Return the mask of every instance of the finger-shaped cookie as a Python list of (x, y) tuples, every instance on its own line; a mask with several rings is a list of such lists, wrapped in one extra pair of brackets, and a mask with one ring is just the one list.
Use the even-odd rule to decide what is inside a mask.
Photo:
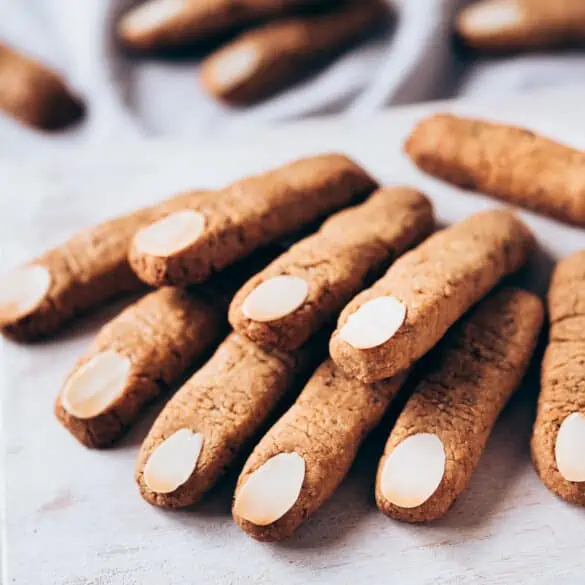
[(146, 50), (167, 49), (204, 41), (222, 33), (226, 33), (248, 24), (280, 16), (291, 12), (329, 3), (332, 0), (147, 0), (123, 16), (118, 25), (118, 33), (125, 45), (135, 50)]
[(422, 522), (434, 520), (444, 515), (467, 486), (476, 467), (498, 416), (509, 398), (519, 385), (526, 371), (537, 342), (544, 315), (543, 303), (533, 294), (520, 289), (504, 288), (491, 295), (476, 307), (451, 329), (438, 346), (420, 364), (421, 377), (391, 433), (379, 465), (376, 484), (376, 501), (381, 511), (394, 518), (409, 522)]
[(550, 490), (571, 503), (585, 506), (585, 262), (585, 251), (580, 251), (560, 262), (554, 272), (548, 296), (548, 303), (550, 323), (550, 337), (542, 365), (541, 380), (541, 390), (531, 444), (534, 465), (542, 481)]
[(469, 46), (482, 50), (508, 51), (518, 49), (541, 48), (585, 40), (585, 3), (581, 0), (482, 0), (464, 9), (459, 16), (457, 22), (457, 29), (460, 36)]
[(101, 330), (91, 347), (79, 361), (68, 377), (56, 401), (55, 412), (58, 419), (80, 442), (90, 447), (107, 447), (120, 438), (151, 402), (160, 395), (169, 391), (181, 378), (196, 357), (206, 353), (227, 331), (223, 313), (206, 298), (182, 289), (167, 287), (152, 292), (125, 310)]
[(120, 438), (139, 419), (145, 408), (160, 396), (174, 389), (197, 363), (204, 359), (227, 331), (227, 308), (234, 291), (253, 273), (275, 257), (275, 249), (266, 249), (217, 276), (203, 287), (194, 290), (165, 287), (152, 292), (127, 308), (100, 330), (93, 342), (69, 374), (56, 400), (55, 411), (57, 418), (79, 441), (89, 447), (100, 448), (109, 446)]
[(364, 37), (383, 24), (388, 16), (387, 4), (382, 0), (361, 0), (357, 2), (345, 2), (329, 12), (272, 22), (243, 34), (208, 57), (201, 65), (200, 74), (201, 83), (208, 93), (231, 104), (248, 104), (266, 97), (296, 80), (352, 42)]
[(64, 243), (2, 277), (0, 281), (0, 330), (7, 335), (18, 340), (33, 340), (53, 333), (61, 326), (80, 314), (118, 296), (141, 289), (144, 285), (135, 275), (128, 262), (128, 250), (133, 236), (141, 227), (212, 194), (204, 192), (193, 192), (180, 195), (159, 205), (137, 211), (108, 221), (79, 233)]
[(70, 92), (62, 79), (43, 65), (15, 51), (0, 42), (0, 109), (24, 124), (44, 130), (56, 130), (64, 128), (78, 121), (83, 114), (84, 109), (80, 100)]
[[(190, 211), (168, 217), (138, 232), (134, 238), (130, 250), (130, 262), (134, 270), (143, 281), (156, 286), (171, 285), (181, 286), (203, 282), (213, 273), (221, 270), (235, 261), (248, 255), (258, 248), (296, 231), (329, 213), (363, 198), (377, 186), (374, 180), (353, 161), (342, 155), (331, 154), (304, 158), (261, 175), (240, 180), (203, 202), (195, 202)], [(177, 238), (178, 229), (183, 236)]]
[(293, 406), (264, 436), (246, 463), (238, 482), (234, 501), (233, 514), (236, 521), (246, 532), (258, 540), (272, 541), (286, 539), (333, 494), (348, 472), (365, 437), (379, 422), (402, 382), (402, 376), (370, 385), (346, 376), (328, 359), (316, 371)]
[(396, 261), (382, 278), (369, 289), (357, 295), (342, 312), (330, 344), (331, 357), (348, 375), (370, 382), (393, 376), (406, 369), (435, 345), (452, 325), (473, 305), (492, 289), (503, 277), (518, 270), (527, 260), (535, 245), (534, 238), (526, 226), (512, 214), (502, 209), (475, 214), (462, 222), (439, 232)]
[(425, 119), (416, 126), (405, 144), (405, 149), (415, 164), (425, 172), (466, 189), (475, 189), (510, 203), (524, 207), (575, 225), (585, 226), (585, 153), (520, 128), (477, 120), (467, 119), (445, 114), (440, 114)]
[(235, 332), (228, 336), (205, 366), (193, 375), (168, 403), (155, 422), (140, 451), (136, 471), (136, 477), (142, 496), (152, 504), (169, 508), (185, 507), (196, 503), (220, 478), (240, 451), (262, 427), (279, 402), (288, 391), (305, 380), (315, 359), (316, 348), (312, 342), (295, 354), (276, 351), (266, 352)]
[(230, 306), (230, 322), (234, 329), (265, 348), (276, 347), (283, 350), (293, 350), (299, 347), (314, 333), (335, 316), (351, 298), (371, 282), (371, 278), (407, 249), (420, 241), (430, 233), (434, 224), (432, 205), (422, 194), (407, 188), (384, 188), (378, 190), (363, 204), (337, 213), (328, 219), (317, 233), (302, 240), (247, 282), (235, 296)]

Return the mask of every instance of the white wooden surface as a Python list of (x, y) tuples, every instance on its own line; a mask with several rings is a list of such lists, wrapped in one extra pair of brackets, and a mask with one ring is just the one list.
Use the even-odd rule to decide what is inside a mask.
[[(235, 476), (229, 477), (195, 510), (170, 513), (150, 507), (139, 498), (132, 476), (135, 453), (154, 413), (118, 447), (106, 452), (89, 451), (78, 445), (54, 420), (51, 407), (63, 377), (111, 309), (84, 321), (55, 341), (26, 348), (3, 342), (3, 450), (6, 482), (3, 527), (3, 565), (5, 585), (162, 585), (250, 583), (352, 583), (450, 584), (475, 582), (507, 585), (516, 581), (526, 584), (585, 582), (585, 511), (568, 506), (548, 493), (537, 479), (529, 461), (528, 441), (537, 385), (534, 380), (512, 401), (496, 428), (470, 486), (445, 519), (430, 526), (410, 526), (391, 521), (376, 511), (372, 493), (376, 460), (388, 429), (384, 428), (367, 443), (351, 473), (334, 498), (288, 542), (268, 546), (251, 540), (232, 524), (229, 509)], [(434, 108), (449, 108), (529, 126), (585, 148), (584, 88), (492, 102), (427, 106), (398, 110), (370, 120), (310, 122), (197, 147), (164, 143), (145, 145), (131, 151), (116, 148), (84, 157), (63, 157), (33, 165), (0, 166), (0, 261), (4, 268), (26, 258), (100, 218), (141, 205), (183, 188), (222, 185), (245, 173), (260, 170), (302, 154), (338, 149), (352, 155), (386, 183), (418, 184), (434, 199), (441, 221), (452, 221), (496, 203), (486, 198), (462, 193), (418, 174), (401, 153), (401, 143), (416, 118)], [(543, 248), (530, 280), (542, 293), (553, 258), (585, 245), (585, 233), (527, 213), (525, 217), (538, 233)]]

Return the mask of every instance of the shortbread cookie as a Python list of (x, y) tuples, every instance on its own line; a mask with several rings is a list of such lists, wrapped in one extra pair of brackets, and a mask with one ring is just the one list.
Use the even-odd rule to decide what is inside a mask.
[(419, 242), (432, 231), (434, 224), (432, 205), (422, 194), (407, 188), (385, 188), (377, 191), (363, 204), (337, 213), (327, 220), (318, 232), (300, 241), (261, 272), (248, 281), (236, 295), (231, 303), (229, 317), (233, 328), (264, 348), (277, 347), (283, 350), (293, 350), (301, 346), (310, 336), (333, 318), (354, 295), (368, 285), (375, 276), (408, 248)]
[(201, 65), (200, 76), (202, 85), (210, 95), (233, 104), (248, 104), (267, 97), (283, 87), (294, 82), (349, 44), (362, 38), (381, 26), (387, 20), (388, 6), (384, 0), (362, 0), (338, 4), (333, 11), (272, 22), (243, 34), (208, 57)]
[(274, 258), (276, 249), (267, 249), (257, 252), (253, 257), (226, 270), (204, 286), (192, 290), (167, 287), (154, 291), (124, 310), (103, 328), (69, 375), (56, 401), (55, 412), (58, 419), (80, 442), (90, 447), (100, 448), (109, 446), (120, 438), (137, 420), (147, 406), (160, 396), (174, 389), (198, 363), (202, 362), (227, 331), (227, 307), (234, 292), (248, 277)]
[(585, 226), (585, 153), (516, 127), (457, 117), (452, 115), (440, 114), (426, 119), (418, 124), (406, 142), (405, 149), (416, 165), (428, 173), (466, 189), (475, 189), (513, 204), (527, 208), (575, 225)]
[(0, 282), (0, 330), (5, 334), (20, 341), (33, 340), (51, 334), (73, 318), (95, 307), (123, 294), (140, 290), (144, 285), (131, 270), (127, 257), (132, 236), (143, 226), (193, 203), (203, 197), (209, 197), (211, 193), (197, 191), (183, 194), (155, 206), (113, 219), (79, 233), (64, 243), (4, 276)]
[(195, 284), (205, 280), (213, 273), (221, 270), (235, 261), (248, 255), (256, 249), (294, 232), (329, 213), (363, 198), (376, 187), (375, 181), (355, 163), (343, 155), (331, 154), (305, 158), (260, 175), (238, 181), (204, 202), (196, 202), (189, 210), (166, 218), (138, 232), (133, 240), (130, 252), (130, 264), (141, 279), (154, 286)]
[(90, 348), (77, 364), (67, 379), (57, 399), (54, 412), (64, 426), (81, 442), (90, 447), (106, 447), (122, 436), (129, 426), (135, 422), (146, 406), (161, 394), (166, 394), (183, 376), (195, 358), (210, 350), (227, 330), (223, 313), (206, 298), (182, 289), (168, 287), (154, 291), (126, 309), (102, 329)]
[(302, 385), (318, 353), (311, 343), (294, 355), (276, 351), (266, 352), (238, 334), (231, 333), (204, 367), (194, 374), (169, 402), (156, 420), (143, 445), (137, 462), (136, 477), (142, 496), (152, 504), (169, 508), (185, 507), (196, 503), (220, 478), (240, 451), (262, 427), (283, 396), (297, 385)]
[(72, 94), (60, 77), (41, 64), (13, 50), (0, 42), (0, 110), (13, 117), (22, 123), (43, 130), (56, 130), (64, 128), (76, 122), (82, 117), (84, 109), (80, 100)]
[(376, 484), (376, 501), (381, 511), (396, 519), (409, 522), (422, 522), (434, 520), (444, 515), (467, 486), (476, 467), (499, 413), (522, 380), (536, 346), (544, 315), (543, 303), (533, 294), (520, 289), (504, 288), (491, 295), (477, 306), (450, 330), (438, 346), (420, 363), (420, 379), (391, 433), (379, 465)]
[(459, 35), (469, 46), (482, 50), (511, 51), (509, 50), (542, 48), (585, 40), (585, 3), (581, 0), (483, 0), (465, 8), (458, 17), (457, 28)]
[(365, 437), (379, 422), (402, 382), (403, 376), (369, 385), (347, 377), (328, 359), (317, 370), (293, 406), (269, 431), (259, 443), (246, 463), (238, 482), (234, 501), (233, 514), (236, 521), (246, 532), (258, 540), (267, 541), (281, 540), (289, 536), (327, 500), (331, 497), (348, 472)]
[(585, 259), (585, 251), (580, 251), (561, 261), (554, 272), (548, 296), (548, 304), (550, 319), (550, 337), (542, 365), (541, 390), (532, 439), (532, 455), (535, 467), (544, 484), (553, 492), (569, 502), (585, 506)]
[(282, 540), (288, 537), (329, 499), (347, 474), (356, 456), (359, 447), (370, 431), (378, 424), (401, 385), (404, 375), (370, 385), (345, 376), (331, 360), (327, 360), (315, 372), (293, 406), (268, 432), (253, 451), (239, 478), (234, 500), (233, 515), (240, 527), (256, 539), (266, 541)]
[(370, 382), (393, 376), (410, 366), (434, 346), (460, 317), (486, 294), (505, 276), (518, 270), (527, 260), (535, 245), (534, 238), (526, 226), (512, 214), (503, 210), (494, 210), (476, 214), (465, 220), (430, 237), (417, 248), (402, 257), (369, 289), (356, 296), (342, 312), (330, 344), (331, 355), (336, 363), (349, 375)]
[(118, 33), (125, 45), (135, 50), (150, 51), (158, 49), (168, 49), (201, 42), (249, 24), (273, 18), (299, 10), (330, 3), (331, 0), (147, 0), (123, 16), (118, 25)]

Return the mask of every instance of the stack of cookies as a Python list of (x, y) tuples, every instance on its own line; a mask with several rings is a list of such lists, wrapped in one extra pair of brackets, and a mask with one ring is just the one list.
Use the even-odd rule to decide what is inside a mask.
[[(145, 288), (145, 295), (104, 326), (67, 377), (55, 403), (56, 418), (87, 447), (104, 448), (118, 441), (153, 401), (173, 394), (146, 436), (138, 457), (135, 476), (142, 497), (153, 505), (173, 509), (196, 504), (243, 455), (248, 455), (235, 490), (232, 515), (241, 528), (258, 540), (286, 539), (333, 494), (347, 474), (365, 437), (381, 420), (402, 386), (410, 395), (389, 436), (377, 473), (375, 495), (379, 510), (396, 519), (419, 523), (442, 517), (467, 486), (501, 410), (522, 381), (535, 350), (544, 319), (544, 303), (531, 292), (501, 283), (528, 263), (537, 243), (527, 226), (508, 209), (488, 210), (436, 232), (430, 199), (411, 187), (381, 187), (365, 170), (343, 155), (328, 154), (302, 159), (215, 191), (194, 191), (96, 226), (13, 271), (0, 285), (0, 326), (6, 335), (24, 342), (48, 336), (76, 317), (115, 297)], [(444, 179), (585, 227), (585, 154), (520, 129), (442, 115), (420, 122), (405, 145), (417, 166)], [(585, 357), (585, 251), (558, 264), (549, 292), (550, 340), (542, 367), (542, 388), (532, 444), (535, 467), (546, 486), (566, 500), (585, 506)], [(270, 426), (285, 404), (292, 405)], [(297, 239), (289, 248), (278, 242)]]

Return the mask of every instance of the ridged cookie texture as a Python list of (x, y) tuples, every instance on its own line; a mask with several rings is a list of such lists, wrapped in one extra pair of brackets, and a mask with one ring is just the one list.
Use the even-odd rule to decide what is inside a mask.
[(340, 154), (328, 154), (301, 159), (262, 174), (240, 180), (203, 201), (195, 202), (191, 208), (147, 227), (137, 233), (132, 243), (129, 256), (132, 267), (141, 279), (154, 286), (172, 285), (183, 286), (203, 282), (213, 274), (260, 248), (297, 231), (332, 212), (363, 199), (377, 186), (374, 180), (352, 160)]
[(527, 369), (538, 340), (544, 317), (543, 303), (534, 295), (522, 289), (502, 288), (489, 296), (461, 319), (430, 354), (422, 360), (414, 376), (418, 382), (391, 432), (379, 465), (376, 484), (376, 501), (381, 511), (393, 518), (409, 522), (424, 522), (437, 519), (446, 514), (460, 494), (465, 490), (478, 463), (497, 418), (509, 398), (519, 385)]
[(585, 251), (580, 251), (561, 261), (554, 271), (548, 295), (548, 304), (550, 324), (549, 341), (543, 360), (541, 374), (541, 390), (531, 444), (533, 461), (538, 474), (543, 482), (550, 490), (569, 502), (585, 506), (585, 282)]
[(294, 245), (263, 270), (249, 280), (236, 294), (230, 306), (229, 318), (233, 328), (264, 348), (275, 347), (284, 350), (293, 350), (301, 346), (315, 332), (334, 318), (347, 302), (401, 254), (424, 239), (434, 227), (432, 206), (428, 199), (413, 189), (405, 188), (382, 188), (377, 191), (363, 204), (338, 212), (326, 220), (319, 231)]
[(346, 374), (370, 382), (394, 376), (409, 367), (434, 346), (460, 317), (491, 290), (504, 277), (518, 270), (527, 261), (535, 246), (534, 238), (526, 226), (512, 214), (503, 210), (494, 210), (476, 214), (461, 222), (434, 234), (417, 247), (397, 260), (373, 286), (357, 295), (342, 312), (330, 343), (330, 352), (333, 359)]
[(348, 472), (365, 437), (379, 422), (403, 381), (403, 376), (369, 385), (344, 375), (331, 360), (326, 360), (312, 376), (295, 403), (267, 433), (256, 447), (246, 463), (239, 478), (234, 500), (233, 514), (235, 520), (246, 533), (261, 541), (275, 541), (287, 538), (332, 496)]
[(37, 258), (3, 276), (0, 282), (0, 330), (8, 336), (21, 341), (30, 341), (50, 335), (74, 318), (114, 298), (144, 288), (144, 284), (136, 277), (128, 262), (128, 250), (133, 236), (140, 228), (175, 211), (204, 196), (204, 192), (196, 191), (182, 194), (156, 205), (105, 222), (80, 232), (61, 245), (46, 252)]
[(107, 447), (120, 438), (144, 411), (145, 407), (179, 383), (195, 359), (211, 349), (221, 338), (227, 329), (223, 312), (203, 296), (182, 289), (167, 287), (152, 292), (126, 309), (100, 331), (89, 350), (84, 354), (66, 380), (55, 406), (56, 417), (81, 442), (90, 447)]
[(585, 226), (585, 152), (566, 146), (522, 128), (444, 114), (440, 114), (422, 120), (413, 130), (404, 148), (415, 164), (425, 172), (466, 189), (474, 189), (502, 200), (549, 216), (570, 224)]
[(286, 394), (291, 392), (305, 381), (320, 349), (311, 343), (294, 354), (276, 351), (265, 352), (242, 336), (233, 333), (228, 336), (208, 362), (181, 387), (159, 415), (142, 446), (136, 466), (136, 478), (142, 497), (152, 504), (167, 508), (178, 508), (193, 505), (216, 483), (250, 441), (262, 428), (268, 418)]

